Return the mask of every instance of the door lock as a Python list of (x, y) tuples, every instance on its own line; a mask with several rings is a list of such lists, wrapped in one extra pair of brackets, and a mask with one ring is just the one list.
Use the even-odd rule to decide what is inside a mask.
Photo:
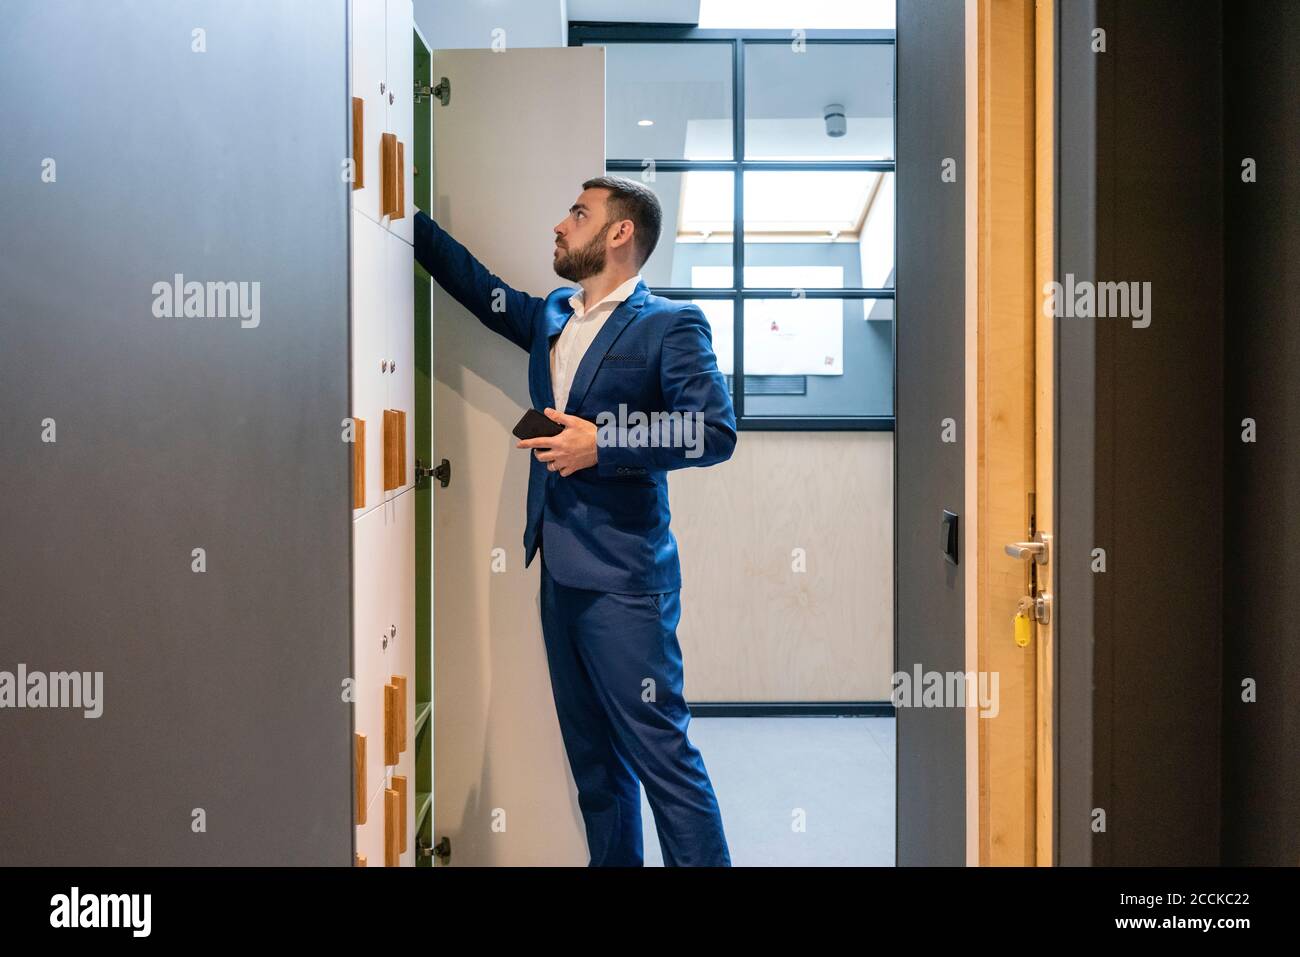
[(1050, 624), (1051, 595), (1047, 593), (1041, 593), (1033, 597), (1024, 596), (1019, 599), (1018, 606), (1018, 613), (1022, 614), (1040, 624)]
[(1017, 645), (1022, 648), (1028, 647), (1032, 639), (1034, 623), (1046, 625), (1050, 620), (1051, 596), (1045, 593), (1034, 596), (1023, 596), (1018, 600), (1017, 613), (1014, 619), (1014, 638)]

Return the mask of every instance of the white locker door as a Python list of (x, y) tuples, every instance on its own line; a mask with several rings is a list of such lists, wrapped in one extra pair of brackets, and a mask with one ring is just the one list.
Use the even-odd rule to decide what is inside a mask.
[(403, 218), (389, 221), (389, 228), (409, 244), (413, 244), (413, 161), (414, 139), (413, 64), (414, 53), (412, 0), (387, 0), (387, 76), (389, 92), (386, 98), (387, 108), (387, 130), (393, 132), (404, 147), (404, 186), (405, 206)]
[(381, 790), (373, 795), (369, 801), (366, 824), (356, 827), (356, 854), (366, 857), (366, 867), (384, 867), (384, 805)]
[[(435, 488), (434, 636), (454, 636), (454, 641), (435, 641), (435, 834), (462, 834), (456, 860), (469, 866), (586, 864), (586, 842), (556, 721), (536, 603), (540, 560), (524, 570), (522, 547), (529, 455), (515, 448), (510, 428), (529, 403), (526, 355), (486, 329), (440, 289), (435, 289), (434, 460), (450, 459), (454, 476), (448, 489)], [(437, 221), (506, 283), (540, 296), (566, 283), (553, 274), (554, 225), (563, 219), (587, 178), (605, 167), (605, 50), (599, 46), (550, 49), (434, 50), (431, 75), (450, 78), (452, 93), (448, 107), (434, 101), (434, 204)], [(509, 833), (492, 833), (493, 807), (513, 807)], [(505, 572), (495, 573), (489, 555), (498, 547), (508, 550)], [(545, 157), (519, 175), (528, 157)]]
[(391, 587), (389, 583), (392, 573), (391, 543), (392, 535), (387, 507), (378, 507), (355, 519), (353, 523), (353, 625), (355, 694), (354, 703), (354, 724), (356, 732), (366, 736), (365, 790), (370, 798), (385, 785), (384, 747), (383, 688), (391, 679), (389, 669), (393, 657), (387, 652), (393, 641), (389, 631), (391, 621)]
[(387, 353), (389, 364), (386, 398), (387, 408), (406, 413), (405, 457), (406, 467), (399, 487), (386, 493), (390, 499), (412, 487), (414, 479), (415, 383), (414, 340), (414, 249), (396, 235), (391, 233), (384, 236), (385, 256), (385, 304)]
[(351, 335), (352, 411), (354, 419), (364, 419), (365, 495), (364, 508), (354, 511), (354, 516), (367, 512), (386, 500), (383, 478), (383, 410), (388, 407), (389, 359), (387, 308), (389, 280), (386, 247), (392, 240), (379, 225), (362, 216), (354, 216), (352, 224), (351, 291), (352, 302)]
[(388, 550), (391, 564), (388, 579), (388, 591), (396, 632), (389, 656), (393, 675), (406, 676), (406, 749), (400, 754), (395, 773), (407, 777), (407, 839), (403, 847), (401, 862), (403, 866), (414, 864), (415, 754), (414, 722), (416, 713), (415, 552), (415, 494), (409, 489), (384, 508), (390, 512), (388, 527)]
[(352, 190), (353, 207), (376, 223), (380, 223), (380, 178), (381, 172), (380, 135), (387, 128), (388, 116), (386, 64), (387, 37), (385, 0), (352, 0), (352, 41), (351, 74), (352, 96), (363, 100), (363, 136), (361, 145), (354, 144), (354, 150), (359, 150), (362, 168), (362, 188)]

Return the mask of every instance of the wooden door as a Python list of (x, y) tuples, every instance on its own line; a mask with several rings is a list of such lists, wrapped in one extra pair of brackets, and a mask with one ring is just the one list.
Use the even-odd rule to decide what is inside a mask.
[[(968, 142), (977, 161), (968, 167), (968, 213), (975, 227), (968, 235), (968, 364), (969, 475), (968, 508), (973, 517), (975, 561), (968, 570), (968, 619), (978, 674), (997, 681), (997, 708), (974, 718), (976, 829), (969, 862), (990, 865), (1052, 864), (1052, 739), (1053, 635), (1051, 621), (1053, 507), (1053, 323), (1043, 315), (1043, 287), (1053, 274), (1053, 0), (968, 0)], [(1026, 547), (1018, 558), (1008, 554), (1008, 545), (1031, 542), (1042, 546), (1043, 562)], [(1014, 619), (1021, 609), (1029, 615), (1027, 627), (1017, 633)]]

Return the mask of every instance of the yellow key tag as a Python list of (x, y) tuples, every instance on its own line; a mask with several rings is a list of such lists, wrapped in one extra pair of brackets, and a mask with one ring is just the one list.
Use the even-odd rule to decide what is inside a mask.
[(1032, 631), (1032, 621), (1024, 611), (1019, 611), (1014, 618), (1014, 640), (1019, 647), (1024, 648), (1030, 643)]

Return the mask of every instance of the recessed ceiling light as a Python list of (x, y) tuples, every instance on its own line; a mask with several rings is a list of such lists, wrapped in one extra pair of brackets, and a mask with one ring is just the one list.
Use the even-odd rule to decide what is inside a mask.
[(654, 125), (654, 121), (650, 119), (642, 119), (638, 121), (637, 125), (642, 127), (646, 127)]

